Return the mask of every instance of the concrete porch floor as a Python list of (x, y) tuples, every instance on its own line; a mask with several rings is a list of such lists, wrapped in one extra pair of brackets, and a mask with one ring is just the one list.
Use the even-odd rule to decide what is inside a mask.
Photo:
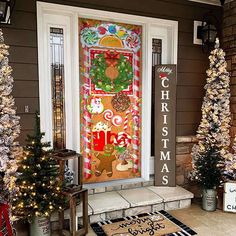
[[(190, 227), (198, 233), (198, 236), (236, 236), (236, 214), (230, 213), (226, 213), (220, 210), (213, 212), (207, 212), (202, 210), (199, 203), (194, 202), (189, 208), (173, 210), (168, 211), (168, 212), (188, 226)], [(26, 228), (22, 228), (17, 232), (17, 236), (28, 236)], [(97, 236), (90, 227), (87, 236)], [(58, 233), (53, 233), (52, 236), (58, 236)]]
[[(216, 212), (207, 212), (202, 210), (200, 205), (195, 203), (188, 208), (169, 211), (168, 212), (188, 226), (192, 228), (195, 232), (196, 231), (198, 236), (235, 236), (236, 234), (236, 214), (223, 212), (220, 210), (214, 211)], [(90, 227), (87, 236), (96, 236), (96, 235)]]

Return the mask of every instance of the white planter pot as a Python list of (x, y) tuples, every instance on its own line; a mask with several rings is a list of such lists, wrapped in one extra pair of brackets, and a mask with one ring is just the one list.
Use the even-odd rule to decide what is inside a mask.
[(215, 211), (217, 206), (217, 193), (215, 189), (203, 189), (202, 194), (203, 192), (202, 197), (202, 208), (207, 211)]
[(50, 220), (49, 218), (41, 217), (35, 217), (30, 225), (30, 236), (49, 236), (51, 235), (50, 230)]

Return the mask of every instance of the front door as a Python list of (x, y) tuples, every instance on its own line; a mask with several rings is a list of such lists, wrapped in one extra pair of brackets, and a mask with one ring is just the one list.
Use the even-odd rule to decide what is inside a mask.
[(141, 71), (142, 65), (142, 26), (109, 21), (94, 20), (83, 18), (79, 18), (80, 71), (80, 88), (81, 94), (80, 98), (81, 108), (81, 149), (84, 160), (84, 170), (85, 174), (84, 179), (84, 183), (99, 182), (121, 179), (136, 178), (141, 176), (141, 127), (142, 119), (141, 115), (142, 103), (142, 75)]

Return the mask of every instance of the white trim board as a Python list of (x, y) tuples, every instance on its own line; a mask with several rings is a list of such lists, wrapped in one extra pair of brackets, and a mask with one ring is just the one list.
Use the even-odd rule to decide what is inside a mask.
[[(91, 9), (67, 6), (42, 2), (37, 2), (38, 45), (39, 73), (40, 102), (41, 122), (41, 130), (46, 133), (45, 139), (52, 142), (52, 122), (50, 118), (52, 113), (52, 109), (49, 102), (51, 101), (50, 78), (50, 68), (48, 60), (49, 51), (48, 34), (47, 32), (50, 25), (61, 27), (64, 29), (65, 51), (65, 87), (66, 123), (67, 134), (66, 138), (66, 147), (80, 152), (80, 132), (79, 115), (80, 109), (78, 99), (80, 93), (79, 82), (79, 65), (78, 36), (78, 19), (79, 17), (126, 23), (140, 25), (143, 27), (143, 51), (142, 56), (143, 66), (142, 77), (143, 85), (142, 92), (143, 90), (142, 98), (143, 102), (142, 107), (142, 164), (141, 168), (142, 176), (141, 180), (149, 180), (149, 176), (153, 172), (152, 168), (154, 164), (151, 158), (150, 144), (151, 142), (151, 93), (152, 85), (151, 80), (152, 66), (152, 39), (157, 38), (162, 39), (162, 64), (177, 64), (178, 32), (178, 22), (176, 21), (153, 18)], [(131, 180), (121, 180), (112, 182), (124, 183)], [(75, 163), (71, 163), (76, 173), (78, 172)]]

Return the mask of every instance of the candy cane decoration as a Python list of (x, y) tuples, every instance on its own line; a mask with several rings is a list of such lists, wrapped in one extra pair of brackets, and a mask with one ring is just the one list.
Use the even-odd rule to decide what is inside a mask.
[(88, 97), (90, 93), (90, 87), (89, 68), (89, 50), (87, 46), (85, 46), (83, 50), (84, 54), (84, 65), (85, 71), (84, 75), (83, 94), (84, 113), (83, 120), (83, 127), (84, 151), (84, 177), (87, 179), (91, 177), (91, 148), (92, 150), (91, 143), (91, 115), (88, 111), (87, 109), (88, 101)]
[(128, 119), (130, 112), (130, 110), (127, 110), (125, 115), (124, 128), (125, 133), (126, 132), (128, 127)]
[[(139, 105), (140, 85), (140, 70), (139, 72), (140, 64), (140, 50), (134, 54), (134, 91), (134, 100), (132, 112), (133, 113), (133, 117), (135, 116), (139, 117)], [(139, 147), (140, 143), (139, 138), (140, 138), (139, 129), (139, 125), (136, 123), (138, 122), (134, 122), (133, 130), (133, 134), (132, 145), (134, 151), (133, 156), (133, 172), (136, 173), (138, 172), (138, 168), (140, 155)]]

